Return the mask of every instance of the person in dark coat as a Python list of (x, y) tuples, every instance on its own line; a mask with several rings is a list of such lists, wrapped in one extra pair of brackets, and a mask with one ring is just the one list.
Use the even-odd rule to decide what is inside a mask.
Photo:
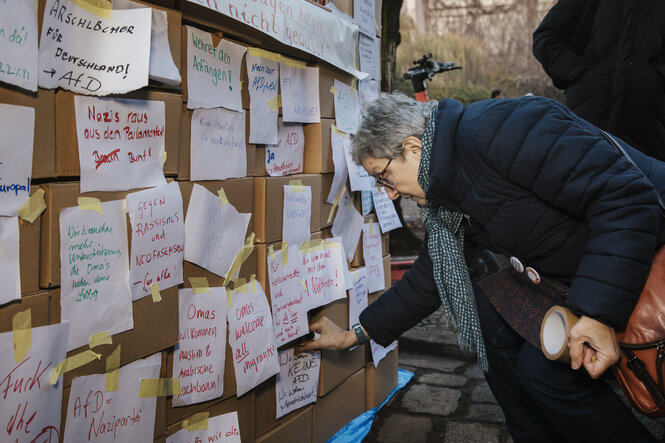
[[(345, 349), (370, 338), (385, 347), (442, 305), (448, 318), (457, 329), (461, 347), (475, 351), (490, 386), (506, 416), (507, 425), (514, 441), (650, 441), (654, 439), (599, 376), (620, 357), (614, 332), (624, 327), (645, 283), (657, 247), (665, 242), (665, 230), (659, 212), (659, 196), (665, 193), (665, 164), (640, 153), (619, 140), (638, 167), (634, 165), (593, 127), (556, 101), (536, 96), (476, 102), (465, 107), (453, 99), (421, 104), (399, 93), (381, 97), (365, 109), (353, 146), (353, 158), (384, 187), (390, 198), (409, 197), (421, 206), (427, 233), (415, 264), (402, 278), (362, 312), (359, 323), (346, 332), (325, 317), (309, 326), (322, 336), (303, 345), (301, 349)], [(540, 278), (570, 285), (565, 304), (582, 317), (570, 332), (571, 365), (551, 361), (507, 323), (482, 291), (473, 291), (464, 262), (462, 243), (467, 231), (479, 245), (514, 258), (539, 274)], [(541, 321), (524, 312), (523, 321)]]
[(565, 103), (577, 115), (621, 138), (644, 153), (660, 160), (665, 160), (665, 2), (657, 0), (559, 0), (549, 12), (533, 34), (533, 53), (553, 82), (554, 86), (565, 91)]

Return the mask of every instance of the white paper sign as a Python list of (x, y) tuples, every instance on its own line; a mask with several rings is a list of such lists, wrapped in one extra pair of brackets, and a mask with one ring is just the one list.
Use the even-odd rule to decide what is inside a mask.
[(230, 178), (243, 177), (247, 176), (247, 159), (245, 137), (245, 116), (244, 111), (238, 112), (220, 108), (212, 109), (195, 109), (192, 114), (190, 144), (190, 156), (191, 180), (224, 180)]
[(208, 422), (208, 429), (202, 430), (191, 431), (183, 429), (172, 435), (166, 438), (166, 443), (202, 443), (207, 442), (241, 443), (237, 411), (213, 417), (209, 417)]
[(373, 202), (380, 225), (381, 229), (381, 232), (387, 232), (402, 227), (402, 225), (396, 212), (393, 201), (388, 196), (384, 188), (382, 187), (373, 186), (372, 188)]
[(4, 304), (13, 300), (17, 300), (21, 298), (19, 258), (19, 224), (18, 217), (0, 217), (0, 270), (0, 288), (3, 288), (0, 292), (0, 305)]
[(183, 282), (183, 267), (185, 235), (183, 205), (179, 186), (176, 181), (170, 184), (129, 194), (126, 199), (132, 230), (130, 273), (130, 284), (133, 301), (151, 294), (153, 283), (158, 283), (160, 290), (166, 289)]
[(345, 259), (343, 257), (343, 252), (340, 243), (322, 242), (322, 247), (303, 248), (300, 252), (300, 272), (306, 282), (307, 286), (309, 301), (308, 309), (312, 309), (346, 297), (346, 292), (344, 270)]
[(352, 87), (336, 79), (334, 81), (334, 87), (336, 91), (334, 94), (334, 103), (336, 127), (341, 131), (347, 133), (355, 134), (360, 120), (360, 108), (358, 92), (357, 88), (350, 88)]
[(338, 195), (340, 190), (345, 184), (348, 177), (348, 170), (346, 162), (345, 143), (350, 143), (350, 139), (348, 135), (339, 131), (333, 124), (331, 127), (331, 138), (332, 154), (334, 166), (334, 174), (331, 188), (326, 201), (332, 204)]
[(320, 121), (319, 82), (319, 72), (318, 67), (297, 67), (283, 61), (280, 64), (280, 77), (282, 106), (283, 122), (316, 123)]
[(379, 80), (363, 79), (358, 82), (359, 97), (361, 108), (361, 110), (364, 110), (366, 106), (378, 98), (380, 93), (379, 84)]
[(361, 212), (363, 216), (367, 215), (372, 211), (373, 207), (373, 196), (371, 191), (361, 191), (361, 204), (362, 210)]
[(373, 36), (367, 36), (363, 34), (360, 34), (359, 39), (358, 52), (359, 50), (360, 64), (361, 70), (369, 74), (368, 78), (377, 81), (381, 79), (380, 58), (380, 39)]
[(59, 222), (60, 229), (61, 291), (61, 321), (71, 321), (67, 351), (88, 344), (89, 337), (97, 332), (108, 331), (111, 335), (128, 330), (133, 328), (132, 303), (129, 285), (129, 269), (126, 219), (123, 200), (102, 203), (103, 215), (91, 210), (82, 210), (77, 207), (66, 208), (61, 211)]
[(311, 187), (307, 186), (296, 186), (284, 185), (284, 196), (282, 241), (288, 241), (289, 244), (297, 244), (310, 239), (310, 230), (312, 199)]
[(340, 236), (343, 243), (345, 255), (348, 261), (352, 261), (357, 247), (363, 224), (363, 217), (355, 208), (349, 194), (345, 188), (340, 199), (338, 208), (331, 231), (334, 237)]
[(4, 104), (0, 104), (0, 150), (0, 216), (13, 216), (18, 215), (18, 211), (29, 198), (32, 167), (35, 117), (34, 108)]
[(225, 39), (220, 40), (217, 46), (213, 46), (212, 34), (186, 25), (187, 39), (187, 109), (224, 107), (229, 109), (238, 111), (242, 111), (240, 76), (242, 59), (246, 51), (246, 47), (234, 43)]
[(228, 272), (236, 255), (243, 245), (244, 240), (251, 214), (240, 214), (231, 203), (223, 204), (219, 196), (213, 194), (202, 186), (194, 184), (191, 197), (185, 220), (185, 260), (192, 262), (218, 275), (223, 276)]
[(373, 362), (375, 368), (378, 367), (379, 362), (391, 351), (397, 347), (397, 341), (392, 342), (391, 344), (386, 347), (384, 347), (378, 344), (373, 340), (370, 340), (370, 344)]
[(179, 378), (183, 394), (173, 396), (173, 407), (181, 406), (203, 402), (221, 397), (223, 393), (224, 370), (226, 354), (226, 332), (227, 300), (225, 288), (211, 287), (209, 293), (194, 294), (191, 288), (178, 290), (179, 302), (179, 342), (175, 347), (173, 361), (173, 378)]
[(363, 226), (363, 255), (368, 279), (367, 284), (369, 292), (372, 293), (385, 289), (385, 280), (383, 263), (382, 242), (381, 233), (377, 223), (365, 223)]
[(0, 2), (0, 81), (8, 83), (32, 91), (37, 91), (38, 71), (38, 55), (37, 0)]
[[(352, 275), (348, 266), (348, 262), (344, 259), (342, 259), (342, 265), (343, 279), (344, 289), (347, 291), (353, 288), (353, 279)], [(334, 244), (338, 247), (343, 249), (343, 245), (341, 237), (333, 237), (326, 240), (326, 244), (330, 245)]]
[(68, 405), (64, 441), (73, 443), (82, 441), (101, 442), (112, 442), (121, 441), (126, 442), (153, 441), (154, 435), (157, 397), (138, 397), (141, 379), (159, 378), (161, 363), (161, 354), (155, 354), (145, 359), (136, 361), (120, 368), (118, 372), (118, 390), (110, 392), (105, 391), (105, 374), (98, 374), (73, 378)]
[(279, 62), (252, 55), (250, 50), (246, 57), (246, 61), (248, 77), (248, 86), (250, 98), (250, 126), (249, 143), (262, 144), (278, 144), (278, 110), (277, 101), (279, 82)]
[(280, 370), (276, 378), (275, 394), (276, 402), (276, 417), (277, 419), (291, 412), (309, 404), (316, 402), (319, 377), (321, 355), (317, 352), (301, 352), (296, 356), (292, 348), (279, 353), (279, 360)]
[(354, 0), (353, 4), (354, 6), (354, 21), (358, 26), (361, 33), (368, 35), (373, 37), (376, 35), (375, 14), (375, 0)]
[[(286, 251), (282, 250), (274, 251), (268, 254), (267, 263), (275, 342), (278, 347), (308, 333), (309, 333), (307, 312), (308, 302), (308, 295), (302, 284), (303, 278), (299, 266), (299, 256), (298, 245), (290, 245)], [(282, 253), (288, 253), (288, 258), (282, 266)]]
[(47, 0), (45, 10), (39, 49), (39, 86), (48, 89), (59, 87), (78, 93), (93, 95), (106, 95), (114, 93), (125, 93), (148, 85), (150, 46), (151, 14), (150, 9), (112, 10), (108, 19), (95, 14), (67, 0)]
[(229, 309), (228, 315), (229, 333), (229, 343), (233, 352), (233, 358), (236, 380), (238, 397), (242, 395), (280, 371), (272, 324), (272, 317), (265, 293), (259, 283), (252, 279), (252, 283), (248, 283), (232, 292), (232, 305)]
[(116, 191), (164, 185), (166, 181), (163, 173), (165, 129), (165, 103), (160, 101), (103, 98), (74, 96), (81, 177), (80, 189), (82, 193), (92, 191)]
[(61, 323), (48, 326), (32, 328), (31, 333), (32, 344), (26, 356), (18, 363), (14, 363), (13, 350), (13, 332), (0, 333), (0, 347), (3, 357), (0, 361), (0, 397), (3, 406), (0, 410), (0, 440), (7, 442), (58, 442), (60, 436), (61, 410), (63, 382), (52, 385), (48, 382), (51, 371), (66, 357), (66, 346), (69, 323)]
[(352, 191), (371, 191), (374, 187), (374, 180), (367, 172), (362, 165), (359, 165), (354, 162), (352, 156), (352, 149), (351, 140), (342, 138), (344, 151), (345, 154), (351, 188)]
[(265, 167), (270, 176), (281, 176), (299, 173), (303, 171), (304, 153), (304, 147), (305, 143), (303, 125), (298, 123), (279, 123), (278, 143), (273, 145), (266, 145)]
[(354, 283), (352, 288), (349, 292), (349, 328), (356, 323), (358, 323), (360, 314), (368, 305), (368, 282), (367, 273), (365, 268), (361, 268), (351, 272)]

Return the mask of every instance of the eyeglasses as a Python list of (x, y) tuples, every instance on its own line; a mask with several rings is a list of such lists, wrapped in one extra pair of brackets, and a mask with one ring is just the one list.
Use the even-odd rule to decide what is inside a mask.
[(393, 185), (388, 182), (384, 179), (384, 175), (386, 174), (388, 168), (392, 161), (392, 157), (388, 162), (384, 168), (376, 177), (376, 182), (380, 185), (393, 191), (397, 191), (396, 190)]

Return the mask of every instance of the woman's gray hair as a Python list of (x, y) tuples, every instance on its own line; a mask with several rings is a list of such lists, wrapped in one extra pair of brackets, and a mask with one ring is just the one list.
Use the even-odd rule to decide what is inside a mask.
[(432, 108), (436, 106), (436, 102), (422, 103), (414, 100), (401, 93), (394, 93), (389, 95), (383, 95), (368, 105), (362, 113), (362, 118), (353, 141), (352, 155), (355, 163), (360, 164), (365, 157), (385, 158), (393, 159), (403, 155), (402, 142), (409, 136), (422, 137), (428, 125)]

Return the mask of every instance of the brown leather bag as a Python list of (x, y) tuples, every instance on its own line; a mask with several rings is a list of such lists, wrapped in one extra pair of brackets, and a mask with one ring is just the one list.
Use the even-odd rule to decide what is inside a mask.
[(665, 247), (661, 247), (656, 253), (645, 287), (630, 317), (625, 331), (616, 334), (622, 353), (620, 360), (612, 369), (626, 396), (637, 411), (652, 418), (656, 418), (665, 416), (665, 317)]

